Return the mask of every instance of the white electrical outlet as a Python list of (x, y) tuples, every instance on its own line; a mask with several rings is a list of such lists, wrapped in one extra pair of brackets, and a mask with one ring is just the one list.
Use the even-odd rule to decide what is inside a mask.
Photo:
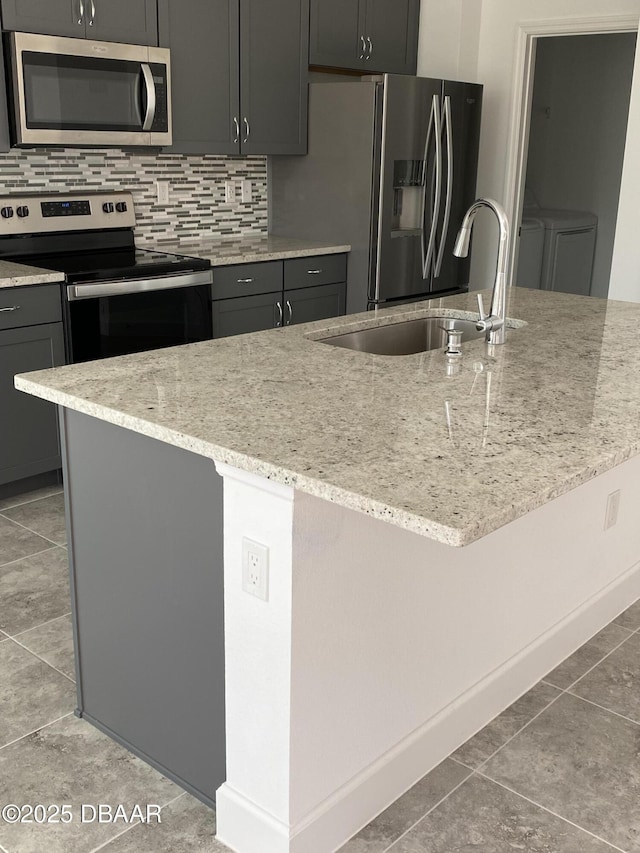
[(243, 180), (241, 183), (241, 199), (243, 204), (251, 203), (253, 199), (253, 188), (251, 180)]
[(606, 530), (612, 528), (617, 522), (619, 510), (621, 493), (619, 489), (608, 496), (606, 506), (604, 528)]
[(244, 591), (264, 601), (268, 601), (269, 552), (268, 547), (243, 536), (242, 543), (242, 587)]
[(160, 205), (167, 205), (169, 202), (169, 181), (165, 180), (157, 180), (157, 203)]
[(228, 179), (225, 183), (225, 202), (228, 204), (234, 204), (236, 196), (234, 182)]

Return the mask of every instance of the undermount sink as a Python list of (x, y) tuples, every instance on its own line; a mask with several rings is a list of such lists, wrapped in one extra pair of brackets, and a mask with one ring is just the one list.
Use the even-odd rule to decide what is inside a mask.
[(447, 343), (447, 330), (458, 330), (462, 332), (462, 342), (484, 337), (485, 333), (476, 329), (475, 321), (467, 319), (438, 316), (424, 318), (400, 322), (320, 339), (319, 342), (371, 354), (394, 356), (415, 354), (445, 347)]

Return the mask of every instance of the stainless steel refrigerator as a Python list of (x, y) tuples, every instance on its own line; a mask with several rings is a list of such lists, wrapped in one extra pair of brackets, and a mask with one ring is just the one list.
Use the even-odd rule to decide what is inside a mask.
[(475, 195), (482, 94), (482, 85), (400, 75), (386, 75), (352, 82), (317, 82), (310, 84), (308, 156), (269, 157), (269, 227), (270, 233), (351, 244), (347, 290), (347, 314), (378, 306), (467, 291), (470, 261), (453, 257), (453, 248), (460, 221)]

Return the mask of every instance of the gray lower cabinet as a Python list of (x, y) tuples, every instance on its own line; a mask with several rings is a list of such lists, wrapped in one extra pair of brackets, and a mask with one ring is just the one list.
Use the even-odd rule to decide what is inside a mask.
[(380, 73), (403, 73), (412, 75), (416, 73), (420, 0), (311, 0), (310, 21), (310, 65), (370, 71)]
[(8, 30), (136, 44), (158, 45), (157, 0), (1, 0), (3, 30)]
[[(42, 287), (43, 304), (39, 309), (33, 304), (40, 288), (33, 286), (28, 294), (24, 289), (12, 289), (11, 296), (6, 295), (9, 291), (0, 291), (0, 374), (0, 483), (2, 485), (61, 468), (59, 440), (55, 406), (14, 389), (14, 378), (16, 374), (57, 366), (64, 363), (64, 345), (59, 303), (59, 288)], [(48, 315), (54, 322), (22, 326), (16, 325), (19, 310), (24, 310), (26, 320), (30, 315), (39, 321)], [(1, 308), (15, 309), (4, 313)]]
[(214, 0), (204, 3), (199, 0), (158, 0), (160, 45), (172, 49), (173, 152), (208, 154), (305, 154), (307, 149), (307, 105), (309, 0)]
[(344, 314), (346, 309), (346, 255), (338, 254), (233, 266), (213, 269), (212, 312), (214, 338), (259, 331), (334, 317)]
[(211, 806), (225, 775), (224, 616), (223, 607), (223, 485), (212, 461), (187, 451), (67, 409), (60, 410), (66, 448), (64, 477), (68, 511), (71, 590), (76, 656), (78, 713)]

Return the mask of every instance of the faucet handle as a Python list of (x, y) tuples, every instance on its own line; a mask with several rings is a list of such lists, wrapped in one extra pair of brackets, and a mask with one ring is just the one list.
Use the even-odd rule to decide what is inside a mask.
[(481, 293), (477, 293), (477, 299), (479, 314), (479, 319), (482, 321), (487, 320), (489, 315), (485, 312), (484, 308), (483, 297)]

